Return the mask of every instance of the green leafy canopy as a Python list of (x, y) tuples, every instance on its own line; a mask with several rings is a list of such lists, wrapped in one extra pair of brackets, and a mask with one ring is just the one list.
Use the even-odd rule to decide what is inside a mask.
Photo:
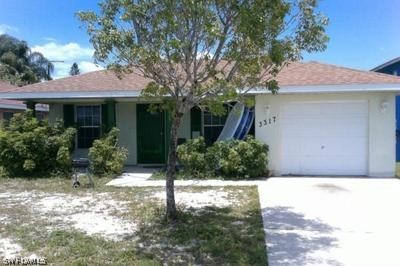
[(253, 88), (265, 88), (277, 93), (278, 85), (274, 78), (288, 62), (300, 60), (303, 52), (313, 52), (325, 50), (327, 39), (325, 31), (328, 19), (316, 11), (317, 0), (182, 0), (178, 1), (168, 0), (159, 1), (153, 0), (107, 0), (100, 3), (100, 12), (81, 12), (77, 14), (87, 30), (95, 50), (95, 58), (97, 62), (104, 63), (121, 75), (128, 72), (135, 72), (153, 81), (142, 91), (145, 97), (171, 96), (177, 110), (186, 111), (194, 105), (212, 106), (223, 101), (235, 100)]
[(150, 0), (105, 0), (100, 3), (100, 12), (79, 12), (78, 16), (86, 28), (95, 50), (95, 58), (98, 63), (104, 63), (121, 75), (125, 73), (134, 72), (147, 78), (151, 81), (142, 92), (143, 96), (153, 101), (167, 98), (167, 105), (172, 116), (166, 176), (167, 208), (167, 217), (173, 219), (178, 216), (174, 197), (174, 185), (178, 131), (184, 114), (194, 106), (206, 107), (212, 112), (221, 110), (221, 105), (225, 102), (240, 100), (252, 89), (264, 88), (276, 93), (279, 87), (275, 79), (282, 67), (289, 62), (299, 60), (303, 52), (313, 52), (325, 49), (327, 38), (325, 31), (327, 19), (316, 12), (317, 0)]
[(54, 65), (39, 52), (32, 52), (27, 43), (14, 37), (5, 34), (1, 34), (0, 37), (0, 80), (6, 80), (17, 85), (23, 85), (35, 83), (45, 80), (50, 80), (52, 79), (50, 74), (54, 71)]

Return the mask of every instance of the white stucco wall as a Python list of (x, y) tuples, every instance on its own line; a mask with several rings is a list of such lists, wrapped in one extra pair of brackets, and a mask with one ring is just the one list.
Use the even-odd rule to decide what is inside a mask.
[[(379, 177), (394, 176), (396, 160), (395, 155), (396, 138), (395, 133), (396, 128), (395, 111), (395, 93), (341, 93), (339, 94), (315, 94), (311, 95), (307, 94), (285, 95), (257, 95), (255, 108), (256, 112), (255, 120), (256, 124), (255, 131), (256, 138), (264, 142), (269, 145), (269, 168), (273, 174), (279, 175), (280, 171), (280, 118), (279, 108), (284, 104), (292, 102), (323, 101), (341, 101), (364, 100), (368, 102), (368, 139), (368, 153), (367, 157), (368, 169), (368, 175)], [(262, 121), (273, 117), (276, 116), (276, 122), (264, 127), (259, 127), (258, 123)], [(385, 112), (381, 112), (381, 104), (384, 100), (388, 103), (387, 108)], [(265, 111), (266, 106), (269, 106), (269, 112)]]

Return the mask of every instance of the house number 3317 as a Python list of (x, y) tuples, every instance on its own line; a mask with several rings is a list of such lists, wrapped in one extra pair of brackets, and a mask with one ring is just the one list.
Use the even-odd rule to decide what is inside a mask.
[(276, 116), (272, 116), (274, 117), (264, 119), (258, 122), (258, 126), (260, 127), (267, 126), (273, 124), (277, 123), (276, 122), (277, 117)]

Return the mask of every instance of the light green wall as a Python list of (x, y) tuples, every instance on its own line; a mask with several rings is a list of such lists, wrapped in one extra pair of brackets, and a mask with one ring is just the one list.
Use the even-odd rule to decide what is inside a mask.
[[(136, 125), (137, 127), (136, 118), (136, 102), (127, 102), (116, 102), (116, 124), (120, 131), (119, 141), (119, 145), (128, 149), (129, 154), (126, 165), (133, 165), (137, 164), (137, 144)], [(52, 103), (49, 107), (49, 121), (54, 122), (58, 119), (63, 119), (63, 104), (57, 103)], [(178, 132), (178, 137), (183, 138), (190, 139), (190, 112), (184, 115), (182, 123), (180, 128)], [(88, 151), (87, 149), (75, 149), (73, 156), (77, 158), (87, 157)], [(89, 104), (87, 103), (73, 103), (76, 105), (85, 104)], [(95, 104), (100, 104), (98, 103), (92, 103)]]
[(178, 132), (178, 137), (181, 138), (190, 139), (191, 134), (190, 129), (191, 131), (190, 124), (190, 112), (189, 112), (185, 114), (184, 115), (182, 119), (182, 123), (180, 128)]
[(127, 164), (129, 165), (133, 165), (137, 163), (137, 141), (136, 131), (137, 133), (136, 126), (136, 103), (130, 102), (118, 102), (116, 105), (116, 122), (117, 126), (120, 130), (119, 145), (128, 149), (129, 153)]
[(51, 123), (53, 123), (58, 119), (63, 119), (63, 104), (53, 103), (51, 104), (49, 104), (49, 114), (48, 118)]

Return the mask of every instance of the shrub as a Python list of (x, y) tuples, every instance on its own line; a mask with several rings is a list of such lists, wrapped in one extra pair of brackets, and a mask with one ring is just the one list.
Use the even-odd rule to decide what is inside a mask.
[(268, 146), (260, 141), (255, 140), (251, 135), (244, 140), (236, 140), (220, 141), (216, 142), (207, 149), (203, 146), (204, 142), (202, 138), (191, 140), (186, 144), (180, 145), (178, 154), (180, 161), (183, 165), (183, 171), (196, 177), (208, 175), (210, 177), (220, 176), (224, 178), (250, 178), (262, 176), (267, 172), (267, 164)]
[(207, 164), (205, 158), (206, 151), (206, 147), (205, 142), (203, 136), (198, 138), (189, 140), (185, 143), (178, 146), (177, 150), (179, 162), (182, 164), (184, 173), (191, 176), (195, 178), (204, 178), (207, 173)]
[(54, 124), (50, 124), (46, 121), (39, 121), (34, 117), (30, 111), (21, 114), (17, 114), (7, 123), (3, 124), (0, 130), (0, 165), (2, 176), (7, 175), (11, 177), (20, 176), (48, 176), (54, 172), (65, 173), (71, 171), (71, 154), (74, 138), (76, 131), (72, 128), (65, 129), (62, 125), (62, 121), (58, 121)]
[(93, 146), (89, 149), (89, 153), (90, 167), (94, 174), (99, 175), (120, 175), (123, 171), (123, 167), (128, 155), (127, 149), (117, 146), (118, 140), (119, 129), (115, 128), (112, 128), (109, 133), (100, 139), (94, 141)]

